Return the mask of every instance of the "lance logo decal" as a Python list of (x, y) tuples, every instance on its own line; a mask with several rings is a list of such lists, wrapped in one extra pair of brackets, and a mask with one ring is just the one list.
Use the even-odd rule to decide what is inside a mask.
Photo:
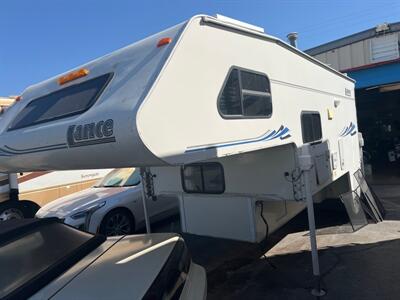
[(107, 120), (80, 125), (72, 125), (68, 127), (67, 134), (67, 142), (69, 147), (76, 147), (92, 145), (107, 143), (112, 143), (116, 141), (114, 134), (114, 122), (112, 118)]

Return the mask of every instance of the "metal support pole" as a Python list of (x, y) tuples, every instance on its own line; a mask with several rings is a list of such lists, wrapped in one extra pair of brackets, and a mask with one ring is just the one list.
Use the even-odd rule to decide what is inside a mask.
[(12, 174), (8, 174), (9, 184), (9, 189), (10, 187), (9, 194), (9, 200), (14, 201), (18, 201), (19, 199), (19, 189), (17, 176), (19, 176), (15, 173), (10, 173)]
[(305, 197), (307, 205), (307, 209), (309, 228), (309, 232), (311, 249), (312, 259), (313, 273), (315, 280), (315, 285), (311, 292), (315, 296), (322, 296), (326, 293), (321, 287), (320, 268), (319, 263), (318, 250), (316, 236), (315, 221), (312, 194), (310, 183), (311, 175), (311, 171), (313, 166), (312, 159), (311, 155), (302, 155), (299, 160), (300, 164), (303, 174), (303, 186), (305, 193), (304, 197)]
[(147, 172), (146, 168), (141, 168), (140, 171), (141, 176), (142, 192), (142, 200), (143, 204), (144, 216), (146, 228), (146, 232), (149, 234), (151, 233), (151, 229), (148, 211), (147, 206), (147, 200), (148, 200), (147, 196), (146, 187), (147, 187), (146, 180), (146, 176)]

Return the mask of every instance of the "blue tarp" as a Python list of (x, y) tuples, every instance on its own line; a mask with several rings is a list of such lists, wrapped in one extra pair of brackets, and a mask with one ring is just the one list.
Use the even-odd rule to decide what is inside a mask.
[(346, 72), (348, 76), (356, 80), (356, 89), (364, 88), (369, 87), (388, 84), (398, 82), (400, 82), (400, 62), (393, 62), (395, 63), (386, 64), (365, 69), (358, 70)]

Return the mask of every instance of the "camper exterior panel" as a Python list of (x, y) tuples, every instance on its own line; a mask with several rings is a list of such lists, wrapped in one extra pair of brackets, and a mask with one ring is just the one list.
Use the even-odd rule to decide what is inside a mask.
[[(183, 23), (77, 68), (83, 68), (89, 70), (88, 75), (61, 86), (58, 82), (58, 76), (27, 88), (22, 95), (22, 100), (10, 108), (2, 118), (0, 130), (0, 169), (10, 171), (52, 170), (99, 168), (147, 165), (163, 165), (162, 161), (154, 156), (142, 143), (136, 128), (136, 114), (138, 106), (148, 93), (168, 58), (185, 26)], [(80, 114), (14, 130), (9, 130), (10, 124), (29, 102), (69, 86), (81, 83), (104, 74), (111, 74), (112, 78), (96, 102), (86, 111)], [(172, 42), (162, 47), (157, 47), (158, 40), (165, 37), (170, 37)], [(89, 128), (90, 133), (85, 133), (85, 129)]]
[[(293, 144), (210, 160), (204, 163), (217, 162), (223, 166), (225, 191), (221, 194), (193, 193), (187, 193), (183, 190), (181, 167), (164, 167), (150, 168), (154, 176), (155, 194), (160, 195), (174, 195), (179, 197), (182, 227), (184, 232), (252, 242), (259, 242), (267, 236), (267, 228), (261, 217), (261, 213), (268, 222), (268, 232), (271, 233), (283, 225), (305, 208), (305, 203), (295, 198), (293, 185), (290, 178), (285, 176), (286, 172), (290, 173), (296, 169), (296, 159), (297, 151)], [(263, 203), (262, 208), (259, 203)]]
[[(296, 169), (296, 149), (293, 144), (261, 150), (206, 161), (198, 164), (206, 164), (212, 162), (217, 162), (222, 166), (224, 178), (224, 192), (221, 194), (216, 194), (215, 197), (224, 196), (229, 197), (233, 195), (257, 195), (262, 198), (270, 200), (294, 200), (293, 186), (289, 178), (285, 178), (285, 172), (289, 173)], [(159, 167), (150, 169), (156, 176), (153, 180), (156, 194), (180, 193), (184, 193), (182, 178), (181, 167)]]
[[(300, 115), (303, 110), (314, 110), (320, 112), (324, 124), (330, 129), (323, 128), (325, 138), (337, 136), (339, 127), (347, 125), (351, 122), (355, 123), (354, 82), (331, 72), (287, 47), (283, 47), (273, 39), (257, 37), (204, 22), (201, 16), (191, 20), (169, 62), (148, 98), (143, 102), (138, 112), (137, 121), (141, 138), (147, 147), (158, 157), (170, 164), (177, 164), (198, 161), (292, 143), (298, 146), (303, 145), (300, 124)], [(272, 104), (272, 115), (268, 118), (255, 118), (227, 119), (222, 117), (218, 110), (218, 97), (230, 71), (234, 66), (267, 75), (271, 81)], [(327, 109), (332, 109), (336, 115), (334, 121), (329, 124), (325, 120), (327, 116)], [(337, 112), (345, 106), (352, 109), (346, 111), (346, 116)], [(336, 99), (342, 104), (336, 109), (334, 105)]]
[[(90, 71), (88, 75), (65, 85), (69, 86), (108, 73), (112, 74), (112, 79), (92, 107), (81, 114), (11, 131), (8, 127), (29, 101), (60, 89), (56, 77), (27, 89), (22, 96), (22, 100), (7, 111), (0, 124), (0, 172), (39, 170), (81, 169), (135, 166), (149, 166), (157, 176), (154, 180), (156, 194), (171, 194), (179, 197), (183, 230), (194, 233), (252, 241), (260, 241), (270, 232), (280, 227), (304, 208), (304, 193), (298, 160), (299, 154), (310, 153), (317, 161), (310, 177), (314, 200), (323, 199), (328, 187), (341, 179), (343, 186), (355, 189), (356, 183), (352, 175), (361, 165), (353, 81), (345, 76), (277, 39), (248, 29), (242, 30), (211, 17), (197, 16), (186, 22), (82, 66)], [(268, 76), (272, 102), (272, 114), (248, 118), (230, 118), (223, 115), (218, 106), (218, 99), (230, 72), (235, 68)], [(200, 193), (186, 193), (182, 187), (181, 164), (216, 162), (223, 166), (225, 182), (220, 194)], [(171, 37), (172, 43), (157, 47), (158, 40)], [(306, 113), (318, 118), (308, 118), (308, 125), (301, 120)], [(86, 128), (97, 128), (96, 134), (84, 134)], [(332, 163), (336, 158), (341, 163), (335, 168)], [(212, 223), (204, 219), (213, 216)], [(241, 98), (244, 92), (239, 85)], [(268, 224), (264, 224), (263, 217), (267, 218)]]
[[(149, 149), (159, 157), (171, 164), (188, 164), (192, 162), (218, 162), (224, 167), (225, 191), (219, 195), (186, 193), (182, 187), (180, 167), (155, 169), (155, 193), (178, 194), (180, 199), (183, 230), (191, 233), (258, 242), (266, 237), (267, 230), (261, 215), (267, 220), (269, 233), (276, 230), (305, 208), (305, 204), (302, 200), (301, 181), (297, 157), (311, 145), (311, 153), (318, 167), (313, 169), (311, 178), (312, 192), (316, 201), (324, 198), (326, 189), (344, 174), (349, 178), (360, 166), (360, 155), (358, 142), (356, 110), (354, 98), (354, 83), (349, 80), (301, 55), (295, 50), (269, 38), (261, 38), (205, 23), (199, 18), (191, 21), (162, 76), (155, 86), (152, 93), (141, 106), (137, 118), (142, 139)], [(218, 110), (218, 98), (232, 68), (244, 69), (267, 75), (270, 81), (272, 98), (272, 115), (268, 118), (224, 118)], [(322, 134), (310, 143), (303, 140), (302, 115), (307, 113), (318, 114)], [(332, 161), (339, 153), (338, 139), (346, 139), (347, 150), (354, 153), (345, 168), (333, 168)], [(204, 221), (204, 217), (214, 215), (212, 224)], [(296, 182), (286, 174), (293, 174)], [(180, 88), (170, 89), (178, 83)], [(154, 127), (156, 117), (158, 122)]]

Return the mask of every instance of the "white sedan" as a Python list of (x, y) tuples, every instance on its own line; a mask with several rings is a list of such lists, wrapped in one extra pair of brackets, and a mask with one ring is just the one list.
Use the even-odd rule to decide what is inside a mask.
[[(56, 217), (63, 220), (67, 224), (86, 231), (94, 233), (98, 232), (110, 236), (123, 235), (133, 233), (138, 229), (144, 227), (144, 214), (142, 198), (142, 187), (140, 181), (140, 174), (139, 169), (131, 168), (114, 169), (102, 179), (98, 184), (91, 188), (57, 199), (42, 207), (36, 214), (36, 218), (41, 218)], [(147, 207), (151, 221), (154, 222), (174, 215), (178, 213), (178, 200), (172, 196), (162, 196), (154, 200), (147, 201)]]

